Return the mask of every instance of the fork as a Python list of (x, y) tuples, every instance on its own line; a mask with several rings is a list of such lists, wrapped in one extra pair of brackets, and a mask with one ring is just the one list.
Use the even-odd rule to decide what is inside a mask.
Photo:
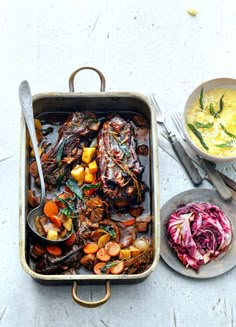
[(165, 118), (156, 100), (154, 95), (151, 93), (150, 95), (149, 93), (149, 98), (156, 112), (157, 116), (157, 122), (163, 125), (168, 135), (168, 139), (170, 142), (175, 152), (187, 173), (194, 185), (199, 185), (201, 184), (203, 180), (197, 169), (194, 165), (191, 159), (188, 155), (181, 143), (176, 137), (176, 135), (172, 133), (171, 132), (167, 126), (165, 122)]
[(185, 142), (186, 140), (186, 139), (182, 129), (181, 114), (179, 113), (172, 113), (171, 117), (173, 122), (174, 122), (175, 126), (179, 133), (181, 137)]
[[(223, 179), (226, 178), (215, 169), (215, 164), (203, 158), (202, 158), (198, 155), (196, 155), (198, 160), (200, 163), (203, 169), (206, 171), (207, 175), (205, 178), (206, 179), (212, 183), (222, 198), (222, 199), (226, 200), (230, 200), (232, 198), (232, 194), (231, 192), (226, 185), (226, 180)], [(185, 136), (182, 130), (182, 126), (181, 117), (180, 113), (175, 113), (171, 115), (171, 117), (180, 135), (185, 142), (186, 140)]]

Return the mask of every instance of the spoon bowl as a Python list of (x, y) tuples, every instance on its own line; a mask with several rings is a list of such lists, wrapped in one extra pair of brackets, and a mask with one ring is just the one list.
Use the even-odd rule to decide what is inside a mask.
[(22, 81), (19, 87), (19, 98), (22, 110), (25, 120), (30, 136), (34, 152), (37, 165), (40, 184), (40, 191), (41, 193), (39, 206), (33, 209), (28, 213), (27, 218), (27, 222), (29, 227), (35, 238), (43, 243), (57, 245), (62, 244), (70, 237), (73, 232), (73, 225), (71, 231), (66, 234), (66, 237), (56, 240), (50, 240), (43, 236), (38, 233), (35, 225), (35, 221), (36, 217), (39, 217), (44, 215), (43, 211), (43, 207), (45, 203), (46, 194), (45, 189), (45, 185), (41, 163), (40, 157), (38, 152), (38, 148), (37, 141), (34, 124), (34, 120), (32, 103), (32, 99), (30, 87), (27, 81)]

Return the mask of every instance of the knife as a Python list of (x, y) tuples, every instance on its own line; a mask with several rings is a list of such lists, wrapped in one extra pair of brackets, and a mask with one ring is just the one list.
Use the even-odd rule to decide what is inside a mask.
[[(205, 170), (203, 166), (205, 161), (207, 160), (203, 159), (202, 158), (202, 162), (200, 162), (194, 158), (193, 159), (191, 155), (188, 156), (200, 167), (206, 171), (207, 175), (204, 179), (208, 180), (213, 185), (214, 177), (210, 180), (209, 173), (212, 177), (216, 172), (216, 174), (219, 179), (219, 175), (223, 181), (229, 188), (226, 189), (226, 193), (222, 192), (222, 189), (219, 190), (220, 195), (222, 195), (224, 199), (226, 198), (230, 199), (232, 196), (235, 201), (236, 201), (236, 182), (224, 174), (215, 169), (215, 164), (207, 161), (206, 167), (210, 169), (206, 170)], [(165, 142), (160, 138), (159, 138), (158, 142), (161, 149), (170, 156), (176, 161), (180, 163), (179, 159), (176, 155), (172, 150), (170, 146), (168, 148), (168, 144)], [(221, 182), (213, 186), (217, 187), (216, 188), (221, 186), (223, 182)], [(166, 140), (167, 138), (163, 133), (162, 135)], [(228, 192), (228, 190), (231, 194), (231, 197)]]
[(181, 143), (174, 134), (170, 133), (168, 134), (168, 138), (175, 152), (187, 173), (195, 186), (197, 186), (201, 184), (203, 180), (197, 169), (194, 165), (191, 159), (188, 155), (186, 151)]
[(202, 166), (206, 172), (208, 176), (209, 179), (216, 189), (220, 195), (222, 199), (226, 200), (224, 201), (230, 201), (228, 200), (232, 199), (232, 194), (227, 186), (221, 176), (212, 164), (212, 163), (207, 160), (202, 158), (197, 155), (197, 157)]

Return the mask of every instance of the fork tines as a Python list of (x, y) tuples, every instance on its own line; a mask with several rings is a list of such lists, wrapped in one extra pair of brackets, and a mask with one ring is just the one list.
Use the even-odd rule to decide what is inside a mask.
[(181, 118), (181, 114), (179, 113), (175, 113), (171, 114), (171, 117), (179, 133), (183, 140), (185, 140), (185, 136), (183, 132), (183, 128)]

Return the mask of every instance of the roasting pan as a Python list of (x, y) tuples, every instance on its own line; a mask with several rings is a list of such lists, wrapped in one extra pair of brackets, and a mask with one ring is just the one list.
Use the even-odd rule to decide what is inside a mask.
[[(26, 128), (23, 115), (21, 119), (21, 137), (20, 160), (20, 189), (19, 226), (19, 247), (21, 264), (25, 272), (31, 276), (36, 281), (45, 284), (53, 285), (60, 284), (72, 284), (72, 298), (79, 304), (86, 307), (96, 307), (104, 303), (110, 298), (111, 292), (111, 283), (125, 283), (140, 282), (146, 278), (155, 268), (158, 263), (160, 254), (160, 216), (159, 193), (158, 141), (157, 132), (156, 115), (146, 97), (138, 93), (122, 92), (105, 92), (105, 79), (103, 74), (95, 68), (91, 67), (81, 67), (72, 73), (69, 79), (69, 92), (58, 92), (37, 94), (33, 96), (33, 106), (34, 116), (37, 117), (46, 112), (52, 113), (77, 111), (84, 110), (94, 111), (115, 112), (119, 113), (129, 111), (144, 114), (150, 125), (150, 141), (149, 145), (150, 157), (149, 171), (150, 187), (150, 206), (152, 217), (151, 235), (154, 247), (154, 255), (153, 262), (149, 268), (144, 273), (129, 275), (97, 275), (89, 274), (65, 275), (45, 275), (36, 273), (32, 268), (30, 264), (29, 247), (30, 237), (30, 233), (26, 222), (26, 218), (28, 213), (27, 192), (30, 186), (29, 167), (28, 161), (29, 157), (29, 148)], [(97, 73), (100, 79), (100, 92), (74, 92), (74, 77), (82, 70), (91, 70)], [(105, 296), (101, 299), (95, 302), (84, 301), (78, 297), (78, 284), (101, 284), (102, 282), (105, 286)]]

